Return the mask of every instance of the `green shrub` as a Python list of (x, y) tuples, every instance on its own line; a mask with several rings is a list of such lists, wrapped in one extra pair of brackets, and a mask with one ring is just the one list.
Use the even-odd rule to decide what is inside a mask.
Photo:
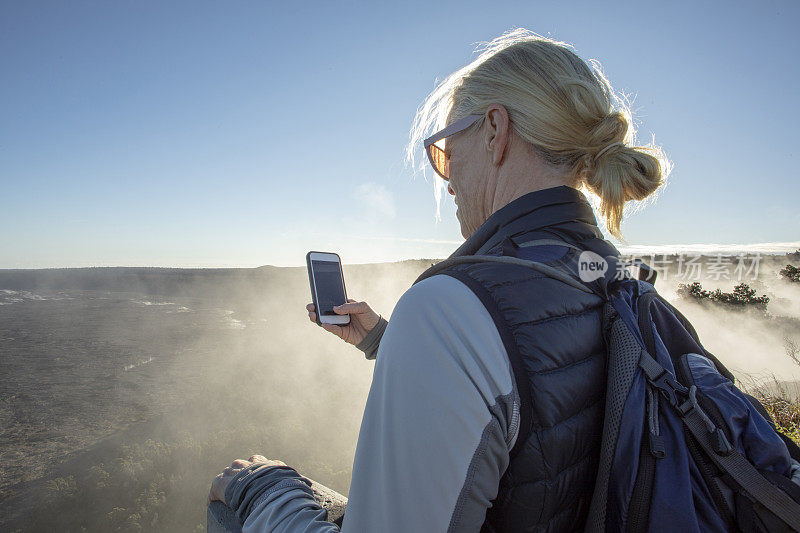
[(783, 269), (779, 271), (780, 275), (787, 279), (791, 282), (800, 282), (800, 268), (795, 267), (790, 264)]
[(765, 312), (770, 299), (767, 295), (757, 296), (755, 290), (745, 283), (741, 283), (735, 286), (732, 292), (726, 293), (719, 289), (712, 291), (708, 291), (704, 290), (699, 282), (694, 282), (688, 285), (686, 284), (679, 284), (676, 292), (679, 297), (693, 299), (699, 301), (708, 301), (725, 306), (731, 309), (743, 309), (751, 307), (759, 310)]
[(791, 438), (796, 443), (800, 446), (800, 403), (794, 402), (782, 397), (769, 396), (759, 398), (759, 399), (772, 418), (778, 430)]

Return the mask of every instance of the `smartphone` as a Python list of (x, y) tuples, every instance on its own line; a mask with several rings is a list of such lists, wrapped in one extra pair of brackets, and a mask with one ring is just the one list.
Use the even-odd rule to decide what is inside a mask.
[(345, 303), (347, 299), (340, 257), (337, 253), (332, 253), (311, 251), (307, 253), (306, 260), (313, 302), (315, 309), (317, 324), (327, 323), (341, 325), (346, 325), (350, 323), (350, 315), (338, 315), (333, 311), (333, 307)]

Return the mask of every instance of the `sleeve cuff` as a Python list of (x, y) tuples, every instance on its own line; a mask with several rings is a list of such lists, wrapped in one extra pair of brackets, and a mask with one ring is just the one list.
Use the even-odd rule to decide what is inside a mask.
[(313, 494), (310, 481), (297, 473), (294, 469), (284, 466), (269, 466), (264, 464), (254, 463), (240, 472), (232, 479), (225, 492), (225, 502), (235, 513), (242, 524), (252, 510), (256, 502), (260, 500), (262, 496), (275, 490), (279, 487), (290, 485), (297, 488), (302, 488), (313, 500)]
[(373, 329), (369, 331), (365, 337), (356, 347), (360, 350), (364, 352), (367, 359), (375, 359), (380, 342), (384, 332), (389, 322), (379, 315), (379, 320), (377, 324)]

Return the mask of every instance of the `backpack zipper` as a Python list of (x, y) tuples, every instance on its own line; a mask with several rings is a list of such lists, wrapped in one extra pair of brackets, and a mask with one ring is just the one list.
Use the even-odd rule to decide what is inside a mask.
[(629, 505), (626, 529), (627, 533), (635, 533), (647, 531), (649, 520), (649, 513), (655, 469), (655, 458), (650, 452), (644, 439), (643, 438), (640, 450), (639, 466), (634, 487)]

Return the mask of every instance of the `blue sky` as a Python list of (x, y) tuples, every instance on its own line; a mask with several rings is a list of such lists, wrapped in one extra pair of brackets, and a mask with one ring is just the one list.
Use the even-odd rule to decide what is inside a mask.
[(797, 132), (800, 116), (797, 100), (800, 4), (793, 2), (651, 2), (525, 2), (266, 3), (180, 2), (2, 2), (0, 12), (0, 268), (131, 265), (212, 266), (303, 265), (307, 250), (338, 251), (346, 264), (447, 256), (462, 242), (452, 197), (447, 194), (437, 223), (432, 181), (404, 166), (404, 148), (415, 109), (439, 79), (469, 61), (475, 45), (517, 26), (573, 44), (581, 57), (599, 59), (614, 88), (636, 97), (633, 108), (642, 144), (654, 137), (676, 166), (658, 201), (629, 217), (622, 228), (630, 245), (787, 243), (800, 240)]

